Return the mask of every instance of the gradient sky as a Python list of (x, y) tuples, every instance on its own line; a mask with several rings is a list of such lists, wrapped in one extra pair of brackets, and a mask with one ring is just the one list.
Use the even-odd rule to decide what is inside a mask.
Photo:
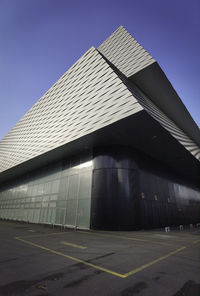
[(71, 65), (92, 46), (98, 47), (109, 35), (122, 24), (136, 39), (158, 62), (196, 122), (200, 127), (200, 0), (192, 0), (103, 0), (99, 1), (93, 0), (0, 0), (0, 140), (13, 126)]

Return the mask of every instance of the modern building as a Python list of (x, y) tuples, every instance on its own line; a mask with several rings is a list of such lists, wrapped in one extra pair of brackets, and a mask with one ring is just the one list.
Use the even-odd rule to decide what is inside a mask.
[(129, 33), (121, 26), (97, 48), (92, 47), (58, 80), (21, 119), (0, 142), (0, 217), (4, 219), (63, 225), (80, 228), (126, 230), (150, 228), (199, 222), (200, 218), (200, 133), (199, 129), (159, 65)]

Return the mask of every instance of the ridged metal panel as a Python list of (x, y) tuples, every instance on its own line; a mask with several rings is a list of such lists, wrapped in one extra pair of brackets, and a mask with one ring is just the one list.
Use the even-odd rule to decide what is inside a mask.
[[(121, 72), (125, 77), (129, 77), (133, 75), (148, 66), (156, 62), (144, 49), (121, 25), (111, 36), (98, 47), (99, 52)], [(153, 102), (143, 95), (136, 97), (140, 103), (149, 114), (154, 118), (175, 138), (197, 159), (200, 160), (200, 147), (183, 132), (168, 116), (156, 106)]]
[(0, 142), (0, 172), (4, 171), (21, 163), (81, 137), (144, 109), (141, 106), (117, 75), (105, 61), (96, 49), (92, 47), (49, 89), (46, 93), (23, 117)]
[(138, 90), (135, 93), (133, 89), (133, 91), (134, 95), (146, 111), (157, 121), (177, 140), (179, 141), (179, 143), (183, 145), (196, 159), (200, 161), (200, 147), (195, 143), (177, 126), (170, 118), (166, 116), (164, 112), (163, 112), (149, 99), (142, 93)]
[(147, 51), (131, 36), (123, 26), (120, 26), (115, 32), (98, 47), (98, 49), (105, 57), (107, 59), (116, 67), (126, 76), (129, 77), (148, 66), (155, 62), (155, 61)]

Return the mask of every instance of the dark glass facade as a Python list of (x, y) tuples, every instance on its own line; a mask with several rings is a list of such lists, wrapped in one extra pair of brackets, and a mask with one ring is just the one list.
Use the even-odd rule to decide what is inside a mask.
[(158, 64), (121, 25), (117, 30), (97, 48), (92, 47), (63, 75), (21, 119), (0, 142), (0, 218), (38, 223), (64, 225), (75, 228), (125, 230), (143, 229), (193, 223), (200, 221), (200, 152), (200, 136), (199, 129)]
[(200, 218), (200, 191), (193, 184), (184, 182), (182, 176), (171, 171), (160, 163), (139, 152), (137, 152), (129, 148), (116, 147), (104, 148), (96, 149), (94, 155), (93, 181), (92, 194), (91, 223), (91, 228), (97, 229), (120, 230), (128, 230), (157, 228), (167, 226), (173, 226), (183, 224), (197, 223)]
[(184, 224), (197, 223), (200, 219), (200, 190), (193, 184), (188, 182), (179, 174), (172, 171), (163, 164), (141, 152), (129, 147), (115, 146), (100, 147), (84, 154), (64, 159), (21, 176), (14, 180), (7, 181), (1, 188), (0, 195), (0, 218), (36, 223), (62, 225), (74, 228), (114, 230), (128, 230), (147, 229)]

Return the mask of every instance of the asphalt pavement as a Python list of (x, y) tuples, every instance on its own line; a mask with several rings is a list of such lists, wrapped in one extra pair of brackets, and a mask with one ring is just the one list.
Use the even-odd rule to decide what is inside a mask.
[(142, 296), (200, 296), (200, 229), (196, 228), (182, 231), (176, 230), (165, 233), (164, 229), (149, 231), (132, 231), (126, 232), (112, 231), (76, 231), (68, 229), (64, 231), (59, 228), (53, 228), (48, 226), (7, 221), (0, 221), (0, 296), (30, 296), (77, 296), (81, 295), (98, 296)]

